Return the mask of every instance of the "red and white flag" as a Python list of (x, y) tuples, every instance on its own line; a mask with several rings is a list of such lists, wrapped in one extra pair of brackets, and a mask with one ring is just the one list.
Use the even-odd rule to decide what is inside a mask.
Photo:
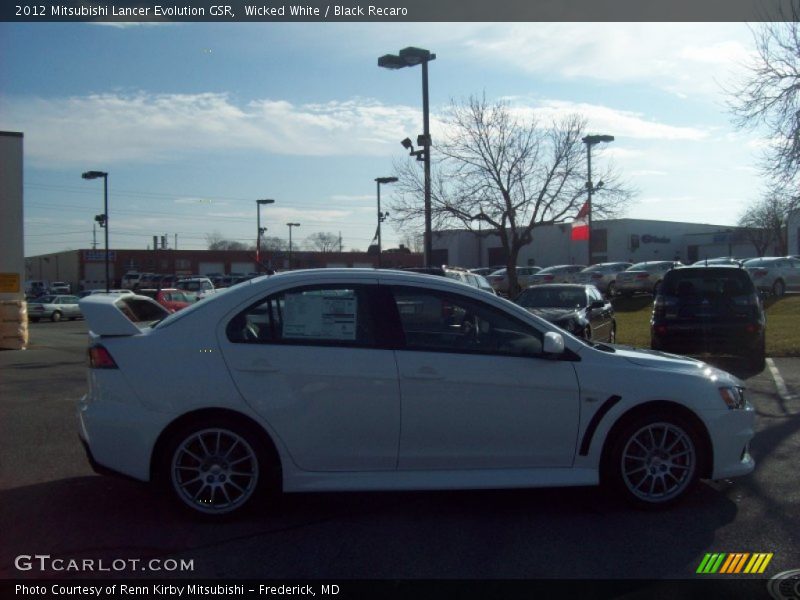
[(571, 241), (585, 241), (589, 239), (589, 228), (588, 224), (589, 210), (589, 204), (587, 201), (582, 207), (572, 223), (571, 234)]

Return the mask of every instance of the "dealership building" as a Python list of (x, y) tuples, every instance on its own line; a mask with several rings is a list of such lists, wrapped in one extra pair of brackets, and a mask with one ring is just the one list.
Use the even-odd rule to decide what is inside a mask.
[[(173, 250), (169, 249), (147, 250), (109, 250), (109, 277), (112, 287), (118, 288), (123, 274), (130, 272), (184, 275), (233, 274), (245, 274), (259, 271), (254, 251), (212, 250)], [(25, 280), (63, 281), (71, 284), (73, 291), (105, 288), (105, 254), (103, 250), (79, 249), (34, 256), (25, 258)], [(324, 252), (294, 251), (290, 254), (284, 251), (261, 251), (262, 266), (276, 270), (337, 267), (377, 267), (377, 254), (358, 252)], [(381, 255), (381, 265), (386, 268), (418, 267), (423, 263), (422, 255), (411, 253), (402, 247), (394, 251), (386, 250)]]
[[(591, 240), (592, 250), (591, 263), (623, 261), (634, 262), (665, 260), (678, 260), (689, 263), (708, 258), (731, 256), (746, 258), (757, 256), (756, 248), (749, 240), (748, 229), (730, 226), (623, 218), (593, 221)], [(432, 263), (468, 267), (506, 265), (506, 257), (498, 235), (462, 230), (434, 231)], [(571, 224), (555, 224), (534, 228), (533, 241), (520, 251), (517, 265), (534, 265), (543, 267), (562, 264), (589, 264), (588, 241), (571, 241)], [(767, 249), (764, 255), (775, 255), (779, 250), (776, 245)]]

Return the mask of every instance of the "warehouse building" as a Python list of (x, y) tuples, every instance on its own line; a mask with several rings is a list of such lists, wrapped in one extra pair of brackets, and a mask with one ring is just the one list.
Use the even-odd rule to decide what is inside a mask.
[[(678, 260), (689, 263), (706, 258), (729, 256), (744, 258), (757, 256), (756, 247), (749, 241), (748, 230), (744, 228), (718, 225), (635, 219), (615, 219), (594, 222), (592, 228), (592, 263), (619, 261), (635, 262), (661, 260)], [(506, 265), (506, 257), (499, 238), (496, 234), (482, 234), (465, 230), (434, 231), (432, 263), (468, 267)], [(520, 250), (517, 265), (548, 266), (562, 264), (589, 264), (588, 242), (571, 240), (571, 224), (545, 225), (534, 230), (532, 243)], [(779, 251), (777, 244), (767, 249), (766, 255), (773, 255)]]

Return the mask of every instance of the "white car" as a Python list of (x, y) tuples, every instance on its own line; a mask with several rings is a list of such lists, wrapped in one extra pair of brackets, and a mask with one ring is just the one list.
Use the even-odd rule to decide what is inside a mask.
[(256, 278), (171, 315), (147, 298), (90, 296), (80, 302), (90, 328), (89, 392), (79, 401), (80, 434), (93, 467), (160, 484), (181, 505), (203, 515), (220, 515), (268, 503), (268, 491), (409, 490), (607, 485), (635, 504), (664, 507), (686, 494), (699, 478), (728, 478), (748, 474), (755, 468), (747, 447), (754, 432), (754, 414), (738, 378), (695, 360), (652, 351), (583, 342), (507, 300), (447, 279), (393, 271), (321, 268)]

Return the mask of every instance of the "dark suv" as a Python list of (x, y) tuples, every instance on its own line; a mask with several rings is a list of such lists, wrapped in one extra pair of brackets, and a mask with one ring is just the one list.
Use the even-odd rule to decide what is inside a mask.
[(760, 297), (746, 269), (733, 266), (691, 266), (667, 272), (656, 295), (651, 322), (651, 345), (653, 349), (685, 354), (701, 353), (730, 354), (743, 357), (751, 367), (762, 370), (765, 358), (765, 334), (766, 318)]

